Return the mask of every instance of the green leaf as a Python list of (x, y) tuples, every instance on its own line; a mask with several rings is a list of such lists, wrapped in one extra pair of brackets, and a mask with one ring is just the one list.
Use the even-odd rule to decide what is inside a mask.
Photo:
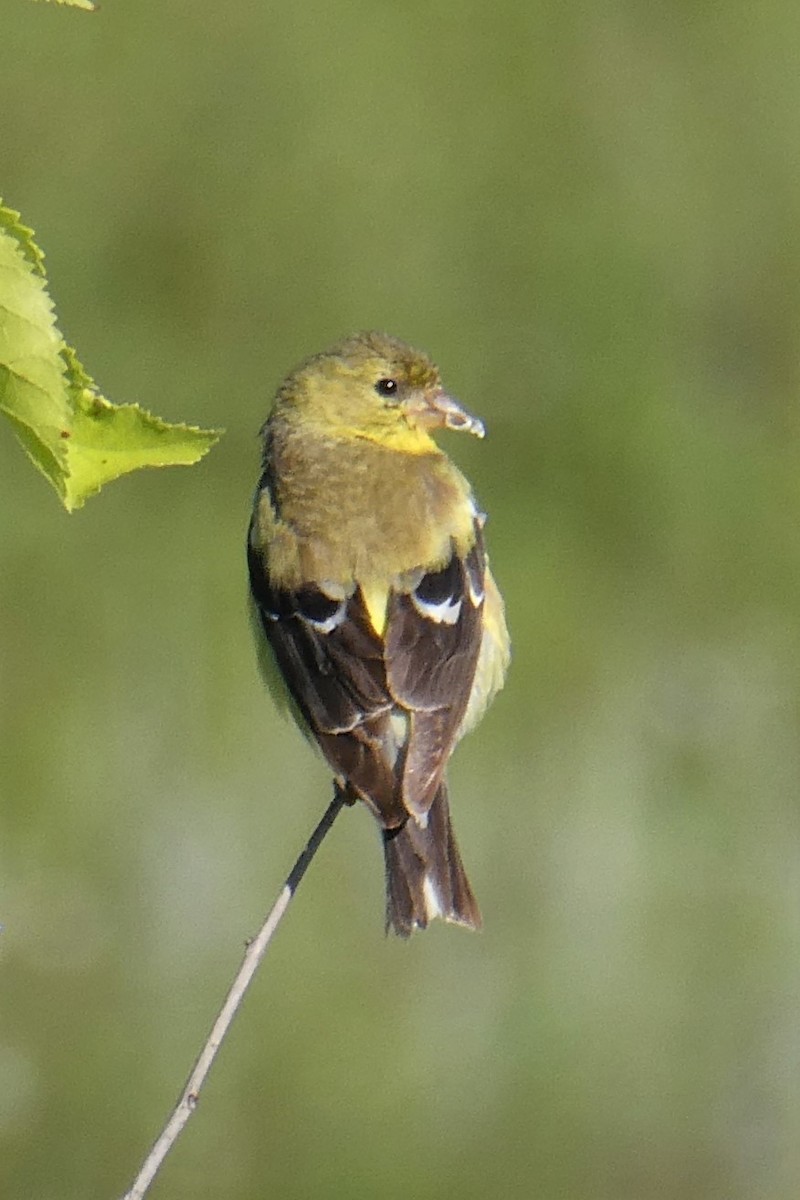
[(10, 418), (20, 439), (35, 463), (55, 483), (58, 472), (66, 470), (66, 450), (60, 437), (61, 431), (70, 427), (72, 416), (61, 354), (62, 340), (56, 327), (51, 302), (46, 290), (42, 255), (34, 243), (31, 231), (20, 223), (19, 214), (0, 205), (0, 410)]
[(45, 0), (49, 2), (77, 8), (88, 11), (96, 11), (96, 5), (90, 0)]
[(62, 350), (74, 412), (72, 425), (68, 437), (61, 437), (66, 444), (68, 468), (65, 480), (64, 504), (71, 510), (79, 506), (105, 483), (137, 468), (173, 465), (190, 465), (198, 461), (219, 439), (221, 430), (203, 430), (194, 426), (169, 424), (134, 404), (113, 405), (100, 395), (70, 348), (65, 345)]
[(205, 430), (186, 425), (170, 425), (135, 405), (113, 405), (103, 398), (58, 330), (46, 284), (43, 254), (34, 241), (32, 231), (20, 222), (19, 213), (0, 205), (0, 411), (6, 415), (30, 458), (55, 487), (69, 512), (76, 508), (105, 483), (140, 467), (195, 463), (217, 442), (221, 431)]
[(44, 254), (35, 242), (33, 230), (21, 222), (19, 213), (3, 206), (0, 201), (0, 229), (5, 229), (17, 242), (18, 248), (33, 266), (38, 274), (44, 277)]

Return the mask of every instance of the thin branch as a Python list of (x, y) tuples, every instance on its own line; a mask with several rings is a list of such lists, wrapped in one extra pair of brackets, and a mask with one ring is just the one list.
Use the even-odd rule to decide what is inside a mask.
[(222, 1042), (277, 928), (308, 867), (342, 807), (347, 801), (338, 786), (333, 798), (288, 876), (283, 888), (256, 937), (248, 943), (243, 961), (190, 1075), (175, 1108), (123, 1200), (142, 1200), (164, 1160), (197, 1106), (200, 1090), (210, 1070)]

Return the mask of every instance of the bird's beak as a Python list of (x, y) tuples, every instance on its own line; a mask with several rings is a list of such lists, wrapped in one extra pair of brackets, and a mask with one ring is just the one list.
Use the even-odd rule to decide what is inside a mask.
[(408, 412), (418, 424), (428, 429), (443, 428), (470, 433), (480, 438), (484, 437), (485, 431), (483, 423), (469, 413), (452, 397), (440, 389), (431, 393), (421, 393), (410, 399), (407, 404)]

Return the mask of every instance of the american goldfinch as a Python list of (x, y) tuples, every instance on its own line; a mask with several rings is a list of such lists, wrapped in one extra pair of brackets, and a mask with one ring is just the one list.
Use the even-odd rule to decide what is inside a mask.
[(503, 683), (509, 659), (509, 642), (502, 600), (488, 567), (483, 538), (484, 521), (465, 478), (433, 440), (431, 431), (450, 428), (483, 437), (483, 425), (443, 390), (437, 368), (426, 355), (387, 335), (371, 332), (355, 335), (304, 362), (283, 381), (263, 430), (263, 461), (247, 540), (253, 618), (258, 635), (269, 644), (291, 712), (321, 750), (347, 800), (366, 802), (382, 829), (387, 885), (386, 927), (405, 937), (437, 916), (473, 928), (481, 925), (480, 913), (465, 872), (451, 826), (445, 770), (456, 743), (474, 725)]

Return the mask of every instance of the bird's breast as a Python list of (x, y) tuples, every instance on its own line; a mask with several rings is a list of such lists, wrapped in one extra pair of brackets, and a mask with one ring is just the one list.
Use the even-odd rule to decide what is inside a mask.
[(279, 447), (270, 475), (273, 482), (268, 511), (262, 511), (263, 542), (271, 558), (276, 553), (280, 563), (270, 562), (289, 586), (322, 581), (360, 584), (373, 627), (379, 632), (385, 621), (386, 603), (391, 582), (416, 569), (440, 566), (448, 561), (454, 548), (466, 554), (474, 539), (474, 510), (468, 482), (442, 453), (409, 456), (369, 443), (313, 445)]

